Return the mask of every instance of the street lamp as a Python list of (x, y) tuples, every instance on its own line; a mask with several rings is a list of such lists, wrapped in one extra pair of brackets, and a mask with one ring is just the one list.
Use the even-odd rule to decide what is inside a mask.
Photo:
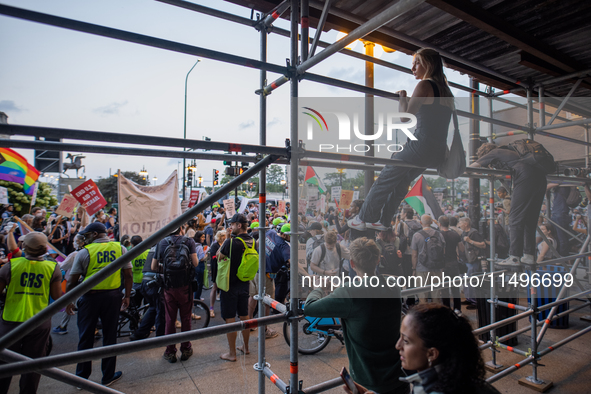
[(283, 188), (282, 191), (283, 195), (282, 199), (285, 199), (285, 189), (286, 181), (285, 179), (281, 179), (280, 184), (281, 184)]
[[(189, 71), (186, 76), (185, 85), (185, 89), (184, 112), (184, 138), (186, 141), (186, 126), (187, 104), (187, 84), (189, 75), (191, 72), (200, 61), (199, 58)], [(183, 158), (183, 187), (182, 192), (183, 200), (185, 199), (186, 183), (185, 176), (186, 160), (187, 159)], [(184, 146), (183, 151), (187, 150)]]
[(203, 178), (201, 174), (200, 174), (198, 178), (199, 186), (200, 188), (202, 185)]
[(146, 177), (148, 176), (148, 173), (146, 169), (145, 168), (145, 164), (142, 169), (139, 173), (140, 177), (142, 177), (144, 181), (145, 179), (146, 181)]
[(158, 179), (156, 176), (152, 178), (154, 182), (154, 185), (155, 187)]

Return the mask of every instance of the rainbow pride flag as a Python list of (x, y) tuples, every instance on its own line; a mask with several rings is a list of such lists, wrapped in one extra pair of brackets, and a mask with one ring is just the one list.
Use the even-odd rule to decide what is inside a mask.
[(9, 148), (0, 148), (0, 180), (4, 180), (17, 183), (23, 184), (25, 193), (30, 194), (34, 191), (33, 186), (40, 174), (38, 170), (33, 166), (21, 155)]

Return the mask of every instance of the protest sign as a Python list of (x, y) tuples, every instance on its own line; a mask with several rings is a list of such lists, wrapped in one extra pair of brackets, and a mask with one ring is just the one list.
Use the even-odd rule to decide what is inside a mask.
[(279, 200), (278, 202), (278, 206), (277, 210), (280, 215), (285, 215), (286, 211), (286, 202), (283, 200)]
[(74, 215), (74, 211), (77, 205), (78, 205), (78, 201), (70, 194), (66, 194), (58, 207), (55, 212), (57, 214), (65, 217), (72, 218)]
[(75, 199), (84, 207), (87, 213), (91, 216), (98, 212), (102, 208), (107, 205), (107, 203), (94, 181), (91, 178), (83, 183), (79, 186), (72, 190), (72, 194)]
[(339, 208), (342, 209), (349, 209), (351, 204), (353, 200), (353, 194), (354, 192), (350, 190), (342, 190), (339, 204)]
[(298, 211), (301, 213), (305, 213), (307, 208), (307, 204), (308, 204), (307, 200), (303, 199), (300, 199), (298, 202)]
[(192, 208), (196, 203), (198, 200), (200, 192), (197, 190), (191, 190), (190, 197), (189, 201), (188, 208)]
[(7, 188), (3, 187), (0, 187), (0, 203), (3, 204), (8, 204), (9, 202), (8, 197), (8, 193)]
[(331, 188), (331, 196), (338, 201), (340, 201), (341, 191), (341, 186), (334, 186), (332, 187)]
[(118, 178), (119, 202), (119, 212), (120, 234), (138, 235), (145, 239), (164, 226), (181, 214), (181, 208), (178, 193), (178, 181), (176, 169), (168, 179), (161, 184), (156, 186), (146, 186), (140, 185), (126, 178), (120, 172)]
[(359, 199), (359, 195), (360, 193), (357, 189), (355, 192), (354, 190), (353, 197), (353, 201), (357, 200)]
[(223, 204), (226, 216), (226, 218), (230, 219), (231, 218), (235, 215), (236, 211), (235, 207), (235, 203), (234, 199), (226, 199), (228, 200), (223, 200)]

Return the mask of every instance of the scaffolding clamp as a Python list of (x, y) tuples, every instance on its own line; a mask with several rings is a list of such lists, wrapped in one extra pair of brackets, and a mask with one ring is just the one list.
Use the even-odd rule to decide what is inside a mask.
[(258, 372), (262, 372), (263, 371), (265, 367), (270, 368), (270, 364), (268, 363), (264, 360), (263, 363), (264, 366), (262, 367), (263, 368), (259, 367), (259, 363), (255, 363), (253, 366), (253, 369)]
[(285, 144), (287, 152), (287, 160), (291, 161), (292, 149), (292, 147), (290, 139), (286, 139), (285, 142)]

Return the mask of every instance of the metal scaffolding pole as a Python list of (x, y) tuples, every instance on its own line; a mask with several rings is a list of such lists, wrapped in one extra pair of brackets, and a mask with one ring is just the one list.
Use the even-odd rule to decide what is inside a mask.
[(531, 88), (527, 88), (529, 89), (526, 89), (527, 97), (527, 119), (528, 135), (529, 139), (534, 139), (534, 133), (533, 112), (533, 102), (532, 93), (533, 93)]
[[(494, 186), (495, 178), (491, 176), (489, 179), (489, 223), (490, 255), (489, 267), (491, 273), (495, 269), (494, 265), (496, 260), (496, 251), (494, 215)], [(496, 349), (491, 348), (492, 356), (491, 361), (486, 364), (495, 369), (501, 368), (503, 366), (496, 363)], [(490, 300), (496, 300), (495, 290), (496, 286), (494, 282), (494, 278), (491, 278), (490, 295)], [(496, 321), (496, 305), (490, 305), (490, 322), (493, 323)], [(490, 340), (494, 340), (496, 337), (496, 332), (494, 326), (490, 331)], [(492, 134), (492, 128), (491, 130), (491, 136)]]
[[(258, 327), (262, 328), (267, 325), (287, 321), (286, 315), (275, 315), (257, 319), (243, 320), (232, 323), (156, 337), (130, 342), (125, 342), (113, 345), (97, 347), (90, 349), (39, 358), (0, 366), (0, 378), (24, 373), (35, 372), (49, 368), (72, 364), (142, 351), (179, 343), (197, 340)], [(0, 354), (3, 354), (4, 350)]]
[[(295, 74), (298, 58), (298, 34), (299, 0), (291, 0), (290, 21), (290, 66), (293, 72), (290, 84), (290, 137), (291, 147), (290, 170), (290, 206), (291, 232), (294, 236), (290, 238), (291, 247), (290, 252), (290, 314), (295, 314), (299, 310), (298, 287), (298, 226), (299, 222), (298, 211), (298, 168), (299, 164), (298, 111), (298, 87), (299, 81)], [(289, 385), (290, 393), (297, 394), (299, 390), (298, 369), (298, 319), (290, 319), (290, 376)]]
[(320, 38), (328, 16), (330, 7), (332, 0), (325, 0), (325, 2), (320, 19), (319, 20), (314, 38), (310, 48), (309, 57), (313, 57), (320, 40)]
[[(587, 118), (578, 120), (575, 121), (565, 122), (557, 124), (547, 125), (542, 127), (538, 127), (535, 131), (539, 133), (541, 131), (555, 129), (563, 128), (568, 127), (582, 125), (590, 124), (591, 122), (591, 118)], [(584, 141), (578, 141), (578, 143), (582, 144), (586, 144), (585, 143)]]
[(410, 10), (423, 3), (426, 0), (400, 0), (378, 14), (371, 19), (352, 31), (346, 36), (328, 47), (313, 57), (308, 59), (297, 67), (297, 74), (301, 75), (307, 70), (344, 48), (354, 41), (363, 37), (386, 24), (396, 17)]
[[(263, 245), (266, 238), (266, 168), (262, 168), (259, 177), (259, 240), (264, 240), (258, 245)], [(258, 330), (258, 364), (256, 368), (258, 371), (258, 390), (259, 394), (265, 394), (265, 378), (264, 369), (266, 365), (265, 350), (265, 338), (266, 330)], [(259, 101), (260, 108), (259, 117), (259, 126), (260, 130), (259, 145), (266, 146), (267, 98), (265, 94), (259, 94)], [(258, 293), (259, 297), (264, 295), (266, 291), (266, 253), (259, 253), (258, 288)], [(265, 63), (267, 59), (267, 28), (265, 27), (260, 30), (260, 60)], [(258, 314), (259, 318), (264, 317), (266, 309), (262, 301), (258, 301)], [(265, 70), (260, 70), (260, 85), (263, 89), (266, 83), (267, 75)]]
[[(374, 135), (374, 96), (367, 93), (365, 95), (365, 119), (364, 126), (366, 135)], [(365, 62), (365, 85), (370, 88), (374, 88), (374, 63), (370, 62)], [(364, 176), (364, 195), (367, 196), (371, 187), (374, 182), (374, 172), (369, 171), (365, 171)], [(365, 52), (368, 56), (373, 57), (375, 44), (368, 41), (364, 41)], [(373, 144), (371, 145), (365, 155), (367, 157), (373, 157), (375, 156)]]
[(0, 124), (0, 134), (17, 135), (23, 135), (39, 137), (68, 139), (99, 142), (104, 142), (118, 144), (149, 145), (163, 147), (187, 148), (187, 150), (195, 150), (200, 149), (233, 152), (264, 154), (285, 155), (286, 152), (284, 147), (271, 147), (247, 144), (238, 144), (223, 142), (196, 140), (186, 140), (179, 138), (162, 137), (97, 131), (42, 127), (21, 125)]
[[(480, 179), (471, 179), (469, 181), (469, 203), (468, 212), (473, 226), (477, 226), (481, 216), (480, 209)], [(480, 122), (473, 118), (470, 122), (469, 156), (469, 164), (474, 163), (477, 159), (476, 152), (480, 145)], [(471, 93), (471, 114), (479, 116), (480, 114), (479, 97)], [(471, 87), (477, 90), (479, 89), (479, 83), (470, 77)]]
[(578, 87), (582, 81), (582, 79), (579, 79), (573, 86), (569, 92), (566, 97), (564, 97), (562, 101), (551, 118), (548, 122), (547, 124), (552, 126), (552, 124), (560, 112), (564, 107), (570, 98)]
[[(119, 391), (115, 390), (92, 381), (54, 367), (55, 368), (50, 368), (40, 372), (41, 374), (56, 380), (88, 391), (92, 393), (103, 394), (124, 394)], [(33, 360), (32, 359), (10, 350), (5, 350), (0, 353), (0, 357), (3, 361), (16, 363), (17, 362)]]
[(159, 230), (123, 255), (90, 277), (37, 314), (19, 326), (19, 330), (14, 330), (0, 338), (0, 349), (4, 349), (21, 339), (56, 313), (116, 272), (126, 264), (137, 257), (144, 251), (149, 249), (166, 236), (185, 223), (229, 192), (236, 186), (247, 180), (262, 169), (276, 160), (276, 156), (271, 155), (264, 158), (249, 169), (213, 193), (195, 206), (171, 221)]

